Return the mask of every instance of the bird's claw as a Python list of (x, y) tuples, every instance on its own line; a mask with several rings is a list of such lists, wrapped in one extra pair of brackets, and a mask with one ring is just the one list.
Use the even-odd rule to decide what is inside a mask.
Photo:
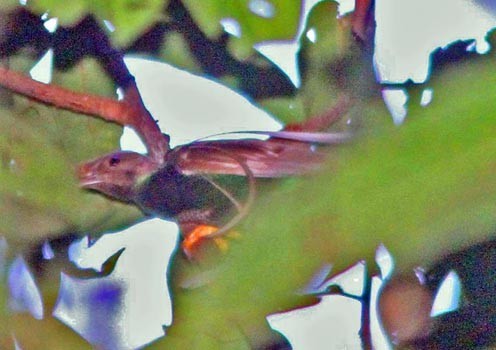
[(199, 225), (186, 235), (182, 243), (182, 249), (185, 255), (190, 259), (194, 258), (195, 254), (202, 242), (206, 239), (211, 238), (214, 243), (221, 252), (227, 252), (229, 245), (228, 238), (236, 239), (240, 237), (240, 234), (236, 231), (229, 231), (225, 236), (218, 236), (210, 237), (213, 235), (220, 229), (216, 226), (204, 225)]

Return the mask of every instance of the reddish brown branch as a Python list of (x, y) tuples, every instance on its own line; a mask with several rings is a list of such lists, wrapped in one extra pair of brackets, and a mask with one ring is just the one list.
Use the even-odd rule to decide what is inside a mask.
[(129, 119), (129, 126), (133, 127), (138, 133), (144, 141), (147, 148), (149, 157), (154, 161), (159, 164), (165, 161), (165, 156), (169, 150), (168, 138), (163, 135), (153, 117), (148, 111), (144, 105), (137, 87), (134, 81), (126, 88), (123, 103), (127, 106), (126, 110), (129, 115), (127, 119)]
[(130, 126), (138, 133), (145, 143), (150, 157), (155, 161), (159, 163), (163, 162), (164, 157), (168, 150), (168, 144), (154, 120), (143, 104), (135, 84), (131, 84), (125, 91), (125, 97), (123, 102), (100, 96), (76, 92), (51, 84), (40, 83), (22, 74), (10, 70), (4, 67), (0, 67), (0, 85), (14, 92), (28, 97), (43, 103), (71, 111), (96, 117), (125, 126)]
[(46, 104), (54, 105), (54, 106), (76, 112), (100, 117), (100, 118), (123, 125), (129, 124), (129, 120), (124, 119), (127, 117), (125, 111), (126, 106), (118, 101), (99, 96), (78, 93), (53, 85), (49, 85), (41, 83), (19, 73), (15, 72), (0, 66), (0, 84), (8, 89)]
[(373, 11), (373, 0), (357, 0), (355, 5), (355, 9), (353, 13), (352, 26), (353, 32), (361, 38), (365, 42), (367, 42), (369, 38), (369, 27), (371, 24), (370, 22), (373, 16), (372, 9)]

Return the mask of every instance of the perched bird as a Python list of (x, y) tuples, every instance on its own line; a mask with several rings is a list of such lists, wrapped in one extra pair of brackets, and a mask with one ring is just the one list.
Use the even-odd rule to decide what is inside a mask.
[[(183, 247), (187, 255), (206, 236), (213, 237), (221, 235), (233, 227), (247, 213), (254, 196), (254, 177), (272, 178), (307, 173), (319, 167), (326, 156), (319, 145), (341, 144), (351, 136), (346, 133), (325, 133), (313, 131), (325, 129), (347, 111), (351, 103), (347, 96), (340, 97), (332, 108), (322, 115), (315, 116), (307, 121), (278, 132), (251, 132), (268, 136), (267, 140), (250, 139), (206, 141), (198, 141), (170, 149), (168, 136), (162, 133), (153, 117), (143, 104), (139, 91), (130, 73), (124, 92), (124, 97), (119, 101), (101, 96), (79, 93), (51, 84), (43, 84), (19, 73), (0, 67), (0, 85), (12, 91), (49, 105), (79, 113), (93, 116), (115, 123), (133, 128), (145, 143), (148, 152), (146, 156), (131, 152), (116, 152), (82, 164), (77, 171), (82, 188), (95, 190), (115, 199), (135, 204), (148, 214), (176, 220), (180, 225), (185, 236)], [(245, 176), (249, 189), (245, 204), (240, 204), (238, 198), (207, 176), (212, 174)], [(234, 210), (238, 211), (237, 215), (229, 215)]]
[[(230, 229), (246, 214), (254, 196), (254, 177), (272, 178), (307, 173), (317, 168), (325, 158), (325, 152), (317, 145), (343, 142), (349, 136), (344, 134), (292, 132), (269, 132), (269, 140), (246, 139), (234, 140), (201, 141), (178, 147), (168, 152), (164, 162), (158, 163), (147, 156), (131, 152), (116, 152), (82, 164), (78, 171), (80, 183), (83, 188), (95, 190), (115, 199), (137, 205), (144, 213), (178, 221), (185, 236), (183, 247), (186, 254), (190, 255), (201, 239), (220, 235)], [(232, 175), (244, 176), (248, 187), (245, 203), (241, 204), (238, 196), (223, 188), (208, 176), (209, 174)], [(241, 192), (246, 186), (237, 187), (236, 192)]]

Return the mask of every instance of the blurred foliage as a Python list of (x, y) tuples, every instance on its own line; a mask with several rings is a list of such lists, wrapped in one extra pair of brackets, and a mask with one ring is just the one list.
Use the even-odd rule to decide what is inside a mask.
[(167, 39), (159, 56), (165, 61), (177, 67), (180, 67), (185, 70), (196, 73), (201, 74), (201, 69), (190, 53), (187, 43), (183, 36), (178, 33), (170, 33)]
[(337, 6), (334, 2), (321, 2), (313, 8), (309, 15), (304, 33), (311, 29), (316, 39), (315, 43), (310, 40), (307, 35), (301, 37), (301, 47), (300, 60), (302, 84), (301, 88), (298, 92), (305, 104), (305, 116), (318, 114), (324, 112), (329, 106), (329, 101), (335, 101), (341, 94), (356, 94), (360, 91), (357, 85), (366, 83), (367, 79), (359, 75), (366, 65), (359, 64), (362, 56), (357, 40), (353, 39), (350, 22), (347, 17), (336, 20)]
[[(231, 37), (231, 43), (234, 53), (241, 57), (246, 57), (253, 53), (252, 48), (255, 43), (270, 40), (287, 40), (294, 37), (299, 20), (300, 12), (300, 6), (299, 2), (295, 2), (280, 0), (271, 1), (257, 0), (252, 0), (248, 1), (242, 0), (229, 1), (203, 0), (200, 7), (198, 1), (192, 0), (185, 0), (184, 3), (196, 22), (207, 35), (212, 38), (218, 37), (223, 33), (223, 29), (220, 24), (220, 20), (227, 19), (235, 20), (239, 24), (240, 32), (240, 38)], [(258, 15), (256, 9), (260, 9), (266, 15)], [(255, 12), (250, 9), (250, 5), (254, 8)]]
[[(492, 134), (495, 128), (494, 100), (488, 97), (496, 93), (494, 83), (494, 53), (472, 62), (457, 65), (434, 77), (429, 85), (434, 88), (435, 95), (430, 107), (421, 107), (415, 93), (410, 101), (408, 121), (400, 128), (391, 125), (383, 126), (353, 145), (336, 150), (321, 173), (306, 179), (290, 179), (270, 193), (266, 193), (240, 230), (246, 233), (241, 242), (233, 242), (230, 253), (212, 266), (218, 273), (215, 282), (198, 289), (176, 293), (177, 319), (168, 336), (159, 343), (164, 347), (180, 344), (185, 347), (193, 347), (204, 340), (217, 343), (206, 348), (222, 348), (234, 343), (233, 334), (226, 331), (228, 325), (236, 325), (239, 331), (237, 348), (246, 348), (247, 337), (254, 340), (264, 326), (263, 315), (293, 307), (296, 299), (295, 291), (303, 287), (324, 262), (332, 262), (336, 273), (360, 259), (366, 259), (373, 269), (375, 248), (383, 242), (395, 258), (398, 271), (408, 271), (417, 266), (426, 267), (450, 252), (494, 236), (496, 201), (494, 158), (496, 143)], [(186, 264), (175, 272), (185, 278), (201, 274), (196, 266)], [(368, 118), (380, 118), (386, 116), (386, 110), (375, 109), (368, 114)]]
[[(74, 175), (75, 168), (78, 163), (117, 149), (121, 128), (98, 119), (81, 116), (33, 102), (25, 98), (12, 95), (9, 91), (2, 90), (2, 103), (0, 107), (0, 156), (1, 160), (0, 183), (0, 210), (3, 215), (1, 232), (8, 239), (9, 243), (19, 249), (48, 237), (53, 237), (70, 232), (93, 232), (111, 228), (118, 224), (122, 225), (124, 220), (129, 223), (140, 216), (138, 210), (133, 207), (109, 201), (98, 195), (81, 190)], [(96, 63), (90, 59), (81, 62), (70, 72), (54, 72), (53, 82), (63, 86), (70, 86), (72, 90), (86, 91), (103, 95), (113, 95), (113, 87)], [(10, 59), (10, 66), (14, 69), (21, 69), (30, 63), (20, 58)]]
[(76, 24), (80, 21), (87, 15), (93, 15), (104, 26), (103, 21), (108, 21), (113, 28), (112, 32), (109, 31), (109, 36), (114, 44), (119, 47), (128, 45), (157, 22), (164, 20), (163, 9), (167, 6), (168, 0), (119, 0), (103, 1), (81, 0), (64, 1), (56, 0), (31, 0), (27, 2), (28, 8), (34, 12), (40, 14), (48, 13), (49, 17), (57, 17), (61, 25), (66, 26), (71, 26)]
[(19, 313), (13, 314), (9, 312), (8, 303), (9, 299), (6, 284), (0, 283), (0, 349), (14, 349), (14, 341), (23, 349), (63, 349), (88, 350), (92, 348), (88, 343), (68, 327), (55, 318), (50, 317), (51, 310), (57, 299), (59, 285), (58, 280), (59, 272), (51, 271), (54, 273), (52, 276), (46, 275), (45, 278), (38, 279), (38, 286), (43, 292), (43, 305), (45, 317), (41, 320), (34, 319), (29, 313)]
[[(274, 338), (265, 322), (265, 315), (315, 301), (295, 294), (323, 263), (333, 263), (335, 273), (364, 258), (374, 267), (373, 259), (377, 245), (383, 242), (395, 257), (399, 271), (429, 265), (445, 254), (490, 237), (495, 226), (496, 195), (493, 156), (496, 150), (494, 107), (494, 54), (451, 66), (433, 76), (428, 87), (434, 88), (434, 99), (428, 107), (419, 106), (420, 88), (411, 90), (408, 120), (401, 128), (393, 126), (374, 85), (369, 54), (361, 52), (349, 31), (348, 18), (336, 20), (336, 4), (325, 1), (313, 10), (307, 27), (315, 27), (319, 40), (315, 45), (304, 39), (301, 59), (303, 83), (297, 95), (264, 100), (260, 103), (285, 121), (294, 121), (329, 109), (339, 94), (345, 92), (357, 100), (345, 119), (361, 127), (362, 137), (352, 144), (332, 150), (327, 164), (319, 173), (302, 178), (281, 180), (277, 186), (264, 187), (253, 213), (240, 227), (241, 239), (231, 242), (231, 249), (225, 256), (207, 248), (202, 264), (194, 264), (177, 255), (171, 274), (174, 292), (174, 325), (167, 330), (167, 335), (149, 348), (248, 349), (262, 345)], [(141, 215), (136, 209), (78, 189), (73, 173), (76, 163), (117, 149), (121, 129), (105, 122), (39, 104), (0, 90), (0, 211), (3, 215), (0, 230), (15, 250), (20, 250), (47, 237), (70, 232), (99, 233), (131, 224)], [(221, 35), (220, 19), (228, 17), (239, 21), (243, 35), (241, 39), (230, 38), (231, 47), (240, 58), (254, 55), (252, 44), (262, 40), (291, 38), (295, 33), (300, 7), (296, 2), (273, 1), (275, 17), (268, 19), (253, 15), (244, 2), (183, 1), (196, 22), (210, 38)], [(104, 2), (39, 0), (28, 2), (29, 9), (59, 17), (62, 25), (71, 25), (90, 13), (100, 20), (109, 19), (117, 29), (111, 36), (117, 46), (123, 46), (135, 40), (158, 21), (164, 20), (165, 1), (142, 1), (116, 0)], [(4, 316), (6, 297), (1, 297), (2, 348), (7, 348), (11, 338), (4, 325), (13, 326), (23, 348), (85, 348), (84, 342), (54, 320), (35, 321), (25, 316)], [(53, 82), (76, 90), (110, 96), (114, 96), (114, 87), (94, 61), (84, 60), (68, 72), (55, 72)], [(175, 32), (154, 55), (197, 72), (201, 69), (184, 37)], [(8, 60), (13, 69), (25, 72), (32, 63), (21, 54)], [(56, 293), (56, 288), (48, 293), (48, 304), (53, 305)], [(197, 281), (199, 288), (183, 288)], [(0, 294), (5, 295), (4, 286), (0, 285)]]
[(0, 10), (3, 11), (10, 11), (14, 9), (19, 6), (19, 1), (15, 0), (5, 0), (0, 3)]
[(87, 342), (62, 323), (54, 318), (48, 317), (42, 320), (34, 320), (31, 315), (25, 314), (18, 314), (10, 317), (8, 322), (2, 323), (1, 328), (8, 326), (8, 333), (4, 335), (0, 338), (0, 345), (2, 349), (13, 349), (13, 342), (14, 336), (18, 345), (23, 349), (46, 349), (61, 350), (65, 349), (88, 350), (93, 348)]

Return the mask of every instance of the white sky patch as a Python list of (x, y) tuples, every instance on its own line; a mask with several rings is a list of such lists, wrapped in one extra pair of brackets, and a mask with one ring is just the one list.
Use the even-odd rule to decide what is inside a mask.
[(319, 287), (319, 291), (323, 292), (331, 286), (336, 285), (340, 287), (344, 293), (354, 296), (359, 297), (363, 295), (364, 289), (365, 275), (366, 269), (366, 265), (364, 261), (361, 261), (339, 274), (326, 281)]
[(53, 66), (53, 49), (50, 48), (42, 57), (31, 69), (29, 73), (34, 80), (47, 84), (51, 82), (52, 78)]
[[(360, 328), (361, 309), (362, 305), (358, 300), (339, 295), (327, 295), (321, 298), (321, 302), (315, 305), (286, 312), (270, 315), (267, 318), (271, 328), (282, 333), (290, 343), (294, 349), (361, 349), (360, 340), (355, 332)], [(373, 277), (371, 282), (370, 309), (372, 342), (375, 349), (388, 350), (392, 348), (387, 336), (382, 330), (377, 313), (377, 299), (379, 291), (383, 283), (391, 274), (394, 267), (393, 258), (382, 243), (376, 250), (376, 261), (381, 271), (383, 278)], [(316, 293), (323, 293), (330, 285), (339, 285), (346, 294), (358, 297), (362, 296), (364, 291), (366, 274), (366, 265), (363, 260), (341, 273), (317, 286), (313, 283), (307, 290), (309, 294)], [(318, 273), (316, 277), (320, 280), (324, 272), (329, 272), (331, 265), (325, 265)]]
[[(253, 130), (268, 131), (276, 131), (281, 129), (282, 125), (269, 114), (251, 103), (248, 99), (231, 89), (212, 80), (189, 73), (164, 63), (127, 56), (125, 61), (136, 80), (146, 106), (155, 119), (159, 120), (159, 126), (171, 136), (171, 146), (187, 143), (211, 135), (234, 131), (249, 131)], [(231, 139), (243, 137), (239, 135), (228, 135), (221, 137)]]
[[(297, 55), (300, 48), (300, 37), (305, 34), (304, 31), (308, 16), (312, 8), (324, 0), (305, 0), (303, 3), (303, 8), (301, 12), (300, 20), (298, 26), (297, 33), (294, 38), (294, 39), (282, 41), (268, 41), (256, 43), (253, 48), (263, 55), (281, 69), (289, 78), (295, 87), (300, 87), (301, 83), (301, 78), (297, 61)], [(346, 13), (340, 12), (350, 7), (349, 3), (352, 2), (354, 8), (354, 0), (342, 0), (336, 1), (339, 5), (339, 15), (343, 15)], [(347, 4), (344, 7), (340, 4)]]
[(23, 6), (25, 6), (27, 4), (27, 0), (19, 0), (19, 4)]
[(378, 294), (382, 287), (384, 280), (379, 277), (373, 276), (371, 281), (370, 304), (370, 329), (372, 337), (371, 338), (373, 349), (388, 350), (392, 350), (393, 347), (389, 340), (387, 335), (384, 330), (383, 330), (379, 319), (377, 307), (378, 302)]
[(475, 52), (476, 50), (476, 42), (474, 42), (476, 41), (472, 42), (466, 47), (466, 51), (469, 52)]
[(53, 316), (71, 328), (94, 346), (103, 349), (116, 348), (126, 350), (132, 348), (123, 341), (120, 335), (120, 328), (125, 327), (120, 323), (122, 304), (122, 296), (123, 286), (121, 281), (108, 280), (104, 278), (100, 278), (80, 279), (71, 277), (63, 272), (61, 272), (59, 295), (55, 308), (53, 312)]
[(224, 18), (220, 20), (220, 24), (221, 24), (224, 30), (224, 31), (233, 36), (239, 38), (241, 37), (242, 33), (241, 27), (238, 21), (232, 18)]
[(34, 318), (39, 320), (43, 318), (43, 306), (42, 297), (32, 274), (29, 270), (25, 261), (21, 256), (18, 256), (10, 266), (8, 276), (8, 285), (10, 294), (9, 303), (10, 309), (16, 312), (29, 312)]
[(317, 40), (317, 32), (315, 28), (311, 28), (306, 32), (306, 36), (309, 41), (313, 43), (315, 43)]
[(417, 266), (417, 267), (413, 269), (413, 271), (417, 279), (420, 284), (426, 284), (427, 280), (426, 272), (424, 268), (420, 266)]
[(290, 40), (288, 41), (269, 41), (256, 43), (253, 47), (257, 51), (275, 64), (291, 81), (296, 88), (300, 87), (301, 83), (301, 79), (297, 61), (297, 53), (300, 46), (298, 40)]
[(355, 0), (341, 0), (336, 2), (340, 3), (339, 4), (338, 8), (339, 16), (343, 16), (352, 12), (355, 10)]
[(392, 345), (389, 340), (387, 335), (382, 328), (379, 318), (377, 308), (378, 300), (378, 296), (383, 284), (389, 279), (393, 272), (394, 268), (394, 260), (391, 254), (383, 244), (380, 244), (376, 250), (375, 261), (380, 270), (380, 276), (375, 276), (371, 278), (370, 305), (370, 320), (371, 340), (374, 349), (389, 350), (393, 349)]
[(124, 96), (124, 92), (122, 88), (118, 87), (116, 90), (116, 94), (118, 98), (119, 101), (123, 100)]
[(13, 337), (14, 347), (15, 350), (22, 350), (22, 348), (19, 344), (15, 336), (11, 336)]
[(422, 92), (420, 104), (423, 108), (424, 107), (430, 104), (432, 100), (433, 96), (433, 89), (431, 88), (427, 88), (422, 91)]
[(115, 30), (115, 26), (112, 24), (113, 23), (107, 20), (103, 20), (103, 22), (105, 26), (109, 31), (110, 32), (114, 32)]
[(392, 256), (385, 246), (381, 243), (376, 250), (375, 260), (377, 264), (380, 269), (382, 279), (386, 279), (390, 277), (394, 269), (394, 260)]
[(406, 104), (408, 100), (408, 95), (406, 89), (394, 88), (384, 88), (382, 91), (382, 95), (387, 108), (392, 115), (393, 121), (396, 125), (402, 124), (407, 114)]
[(54, 33), (56, 31), (58, 24), (58, 18), (50, 18), (45, 21), (43, 25), (50, 33)]
[(54, 258), (55, 256), (55, 254), (48, 240), (44, 242), (42, 246), (42, 255), (45, 260), (50, 260)]
[[(179, 232), (176, 224), (159, 219), (144, 221), (121, 232), (105, 235), (88, 247), (88, 237), (84, 238), (70, 247), (69, 255), (72, 261), (81, 268), (92, 268), (99, 272), (106, 260), (121, 249), (124, 249), (111, 274), (105, 277), (92, 279), (80, 279), (62, 275), (61, 289), (58, 301), (54, 311), (54, 316), (71, 327), (85, 338), (93, 342), (110, 341), (114, 348), (135, 349), (164, 335), (163, 325), (169, 326), (172, 321), (171, 299), (167, 282), (167, 271), (171, 256), (176, 248)], [(114, 291), (115, 297), (109, 297), (104, 307), (108, 307), (113, 313), (104, 310), (105, 315), (97, 308), (92, 308), (90, 296), (105, 292), (104, 287)]]
[(321, 287), (322, 285), (328, 277), (332, 269), (332, 264), (323, 264), (321, 268), (314, 274), (308, 284), (302, 289), (301, 294), (311, 294), (320, 293)]
[(433, 304), (431, 312), (431, 317), (435, 317), (445, 313), (453, 311), (459, 308), (461, 298), (462, 288), (461, 282), (458, 274), (454, 271), (450, 271), (441, 283), (436, 293)]
[(313, 7), (324, 0), (309, 0), (307, 1), (303, 1), (303, 8), (298, 27), (297, 33), (294, 39), (285, 41), (275, 41), (259, 42), (254, 45), (254, 49), (266, 57), (281, 69), (290, 79), (295, 87), (298, 87), (302, 84), (297, 62), (297, 56), (300, 46), (300, 38), (304, 31), (309, 13)]
[(320, 302), (316, 305), (291, 311), (284, 313), (274, 314), (267, 316), (267, 320), (271, 328), (281, 333), (290, 343), (293, 350), (306, 350), (311, 349), (315, 350), (342, 349), (361, 349), (361, 343), (358, 335), (361, 324), (361, 303), (357, 300), (337, 295), (322, 297)]
[(136, 132), (131, 127), (125, 126), (123, 129), (123, 133), (120, 139), (120, 146), (121, 150), (126, 151), (131, 151), (136, 152), (142, 154), (146, 154), (147, 152), (146, 146)]
[(488, 31), (496, 25), (496, 17), (485, 11), (473, 1), (463, 0), (439, 0), (435, 1), (427, 0), (378, 0), (375, 4), (376, 29), (374, 62), (379, 81), (383, 83), (402, 83), (410, 79), (417, 84), (427, 81), (431, 66), (430, 57), (431, 52), (437, 48), (443, 48), (458, 40), (475, 40), (477, 53), (485, 53), (489, 47), (485, 38)]
[(248, 6), (251, 12), (258, 16), (265, 18), (271, 18), (275, 16), (275, 8), (273, 4), (269, 1), (265, 0), (250, 0)]

